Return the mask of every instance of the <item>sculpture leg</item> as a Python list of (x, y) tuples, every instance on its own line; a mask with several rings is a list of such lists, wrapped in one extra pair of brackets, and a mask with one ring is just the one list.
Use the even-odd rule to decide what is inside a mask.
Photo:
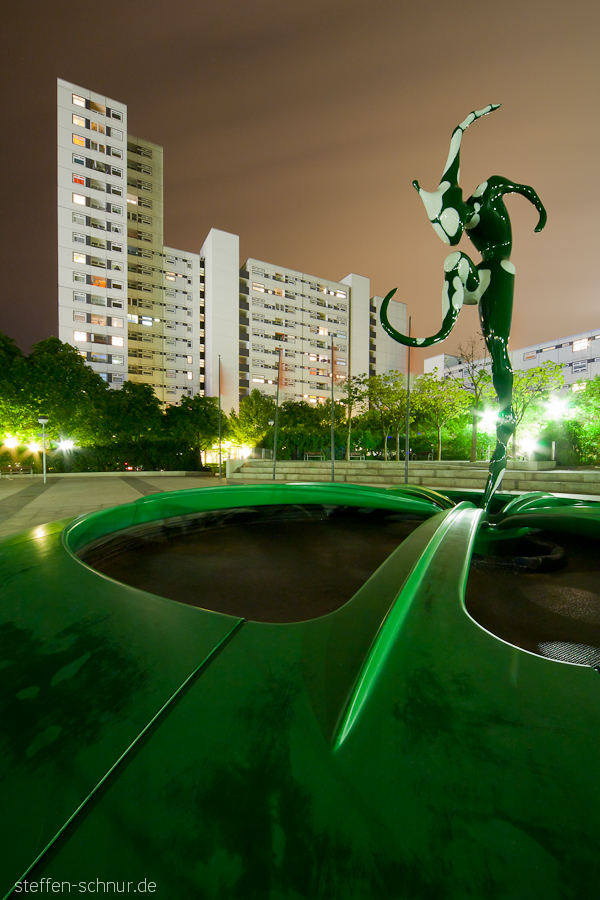
[(487, 291), (481, 297), (479, 307), (482, 330), (492, 361), (492, 379), (499, 403), (496, 447), (490, 463), (488, 479), (483, 499), (483, 507), (487, 509), (495, 492), (499, 488), (506, 469), (508, 444), (515, 428), (515, 420), (512, 405), (512, 396), (513, 374), (508, 351), (508, 341), (510, 330), (514, 289), (514, 266), (507, 260), (485, 263), (490, 271), (490, 284)]

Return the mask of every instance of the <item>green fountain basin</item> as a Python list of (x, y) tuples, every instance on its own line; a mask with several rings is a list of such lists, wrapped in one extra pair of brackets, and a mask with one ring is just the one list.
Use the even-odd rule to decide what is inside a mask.
[[(595, 879), (600, 808), (592, 775), (598, 762), (600, 713), (598, 673), (588, 657), (575, 664), (543, 656), (501, 638), (474, 620), (464, 605), (471, 554), (495, 556), (500, 545), (538, 528), (593, 548), (600, 535), (600, 504), (536, 495), (500, 498), (490, 525), (472, 501), (415, 488), (385, 490), (347, 485), (288, 484), (216, 488), (149, 496), (129, 505), (38, 528), (0, 542), (3, 730), (1, 804), (6, 825), (0, 875), (5, 895), (23, 878), (97, 886), (95, 880), (157, 885), (151, 892), (165, 898), (449, 897), (488, 896), (559, 898), (580, 896)], [(382, 529), (383, 559), (359, 586), (344, 581), (349, 561), (362, 565), (351, 541), (328, 587), (332, 603), (309, 619), (286, 615), (286, 622), (219, 610), (218, 595), (210, 609), (160, 595), (158, 574), (142, 589), (99, 572), (82, 560), (154, 531), (193, 531), (191, 524), (230, 515), (263, 509), (277, 532), (287, 509), (320, 511), (327, 521), (358, 517)], [(399, 543), (388, 554), (390, 521)], [(298, 583), (304, 566), (299, 557), (292, 577)], [(257, 570), (267, 578), (267, 563), (261, 557)], [(331, 530), (316, 542), (326, 546)]]

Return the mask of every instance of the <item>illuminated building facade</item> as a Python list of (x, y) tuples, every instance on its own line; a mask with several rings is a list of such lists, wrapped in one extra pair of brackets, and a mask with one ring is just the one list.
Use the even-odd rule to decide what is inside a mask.
[(151, 385), (163, 404), (176, 403), (183, 397), (203, 391), (200, 306), (201, 271), (199, 255), (166, 247), (163, 243), (163, 150), (159, 146), (127, 134), (127, 105), (58, 79), (58, 283), (59, 339), (76, 347), (90, 365), (112, 387), (119, 388), (126, 379)]

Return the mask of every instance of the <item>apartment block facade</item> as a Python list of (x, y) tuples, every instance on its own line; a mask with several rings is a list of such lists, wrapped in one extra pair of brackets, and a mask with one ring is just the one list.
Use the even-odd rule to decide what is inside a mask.
[[(580, 381), (586, 381), (600, 374), (600, 327), (580, 334), (568, 336), (510, 351), (509, 356), (514, 371), (526, 371), (542, 365), (548, 360), (560, 364), (563, 370), (564, 384), (563, 389), (571, 389)], [(439, 379), (448, 375), (467, 377), (466, 369), (457, 357), (444, 354), (441, 354), (424, 359), (424, 372), (437, 372)], [(491, 371), (491, 360), (489, 356), (479, 361)]]
[[(331, 396), (333, 378), (334, 387), (350, 375), (373, 374), (393, 368), (405, 369), (405, 350), (383, 333), (379, 335), (372, 321), (377, 299), (370, 299), (370, 279), (353, 273), (337, 282), (250, 257), (239, 269), (239, 236), (212, 228), (201, 251), (205, 274), (205, 386), (207, 395), (217, 395), (220, 386), (224, 409), (237, 408), (240, 400), (255, 388), (265, 395), (275, 395), (279, 386), (280, 401), (323, 402)], [(406, 320), (406, 305), (398, 303), (397, 307), (402, 313), (395, 323), (401, 328)]]
[[(165, 247), (163, 223), (163, 147), (129, 133), (126, 104), (58, 79), (58, 175), (59, 339), (76, 347), (87, 362), (114, 389), (128, 380), (151, 385), (164, 406), (180, 402), (183, 396), (220, 394), (226, 413), (254, 389), (274, 395), (279, 385), (280, 399), (323, 403), (348, 375), (377, 374), (393, 369), (406, 370), (406, 349), (390, 339), (379, 324), (380, 297), (370, 297), (370, 278), (352, 273), (338, 282), (252, 258), (240, 268), (239, 236), (215, 228), (210, 231), (199, 254)], [(399, 331), (406, 331), (406, 304), (393, 302), (389, 317)]]
[(76, 347), (89, 364), (111, 387), (120, 388), (126, 379), (150, 384), (163, 404), (173, 403), (203, 390), (200, 307), (201, 276), (199, 255), (163, 246), (163, 150), (159, 146), (127, 134), (127, 105), (58, 79), (58, 285), (59, 339)]

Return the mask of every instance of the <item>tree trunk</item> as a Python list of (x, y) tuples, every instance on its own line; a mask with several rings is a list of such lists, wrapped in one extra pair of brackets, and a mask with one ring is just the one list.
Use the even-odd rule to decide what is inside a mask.
[(400, 434), (400, 429), (398, 428), (396, 432), (396, 461), (400, 461), (400, 456), (399, 458), (400, 450), (400, 439), (399, 432)]
[(351, 432), (351, 411), (349, 406), (348, 409), (348, 417), (347, 430), (346, 453), (346, 461), (350, 461)]
[(437, 457), (438, 461), (441, 461), (442, 446), (441, 433), (441, 426), (438, 426), (438, 450)]
[(387, 461), (388, 458), (387, 453), (387, 430), (383, 431), (384, 454), (384, 461)]
[(470, 461), (474, 463), (477, 459), (477, 429), (478, 423), (477, 406), (475, 406), (473, 411), (472, 426), (472, 437), (471, 444)]
[(516, 426), (514, 432), (513, 430), (512, 438), (513, 460), (515, 460), (516, 462), (517, 456), (517, 451), (516, 430)]

